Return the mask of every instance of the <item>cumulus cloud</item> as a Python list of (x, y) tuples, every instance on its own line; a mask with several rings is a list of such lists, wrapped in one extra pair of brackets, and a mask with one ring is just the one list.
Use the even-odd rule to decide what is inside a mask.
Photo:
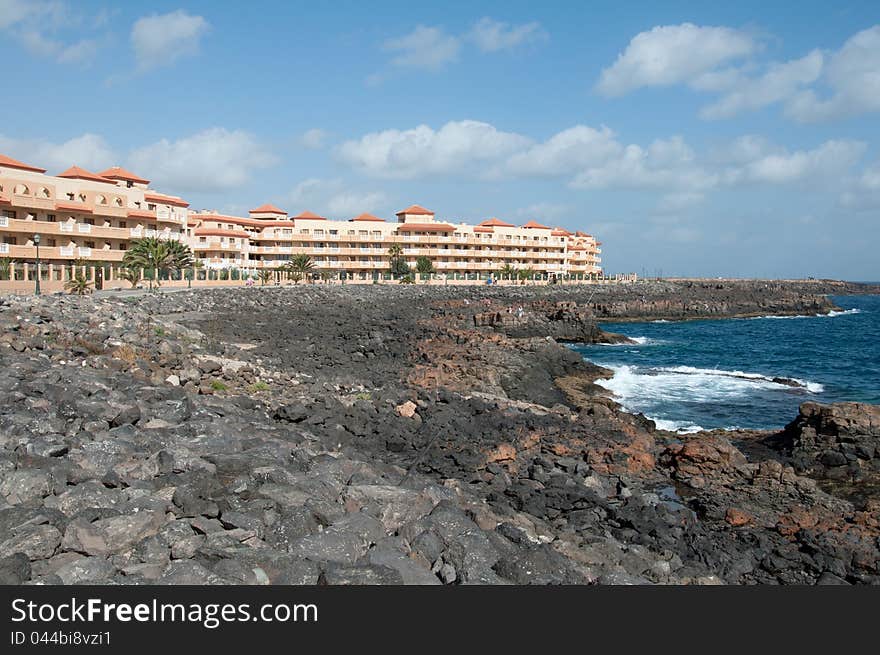
[(814, 183), (822, 183), (829, 180), (834, 184), (837, 178), (851, 170), (860, 160), (867, 146), (863, 142), (848, 140), (830, 140), (813, 149), (790, 152), (782, 151), (766, 154), (744, 164), (741, 168), (728, 172), (727, 178), (730, 183), (752, 182), (776, 184), (787, 184), (809, 180)]
[(296, 184), (288, 195), (288, 199), (296, 208), (313, 210), (330, 218), (347, 219), (365, 212), (376, 212), (387, 207), (388, 198), (384, 192), (353, 189), (341, 179), (308, 178)]
[(730, 85), (724, 89), (724, 95), (717, 101), (701, 110), (700, 117), (707, 119), (729, 118), (743, 111), (755, 110), (787, 99), (802, 88), (816, 81), (821, 74), (824, 59), (820, 50), (814, 50), (804, 57), (783, 63), (772, 63), (763, 74), (754, 78), (742, 77), (736, 80), (732, 80)]
[(543, 202), (539, 202), (516, 210), (516, 216), (526, 219), (530, 219), (551, 221), (565, 217), (571, 213), (571, 207), (564, 204)]
[(411, 32), (401, 37), (386, 40), (383, 44), (383, 49), (394, 54), (390, 62), (392, 66), (403, 68), (409, 68), (433, 71), (442, 69), (446, 64), (457, 60), (461, 46), (460, 38), (446, 33), (442, 28), (419, 25)]
[(138, 148), (129, 155), (128, 163), (135, 170), (150, 171), (150, 177), (160, 186), (165, 185), (183, 192), (200, 192), (219, 191), (240, 187), (247, 183), (255, 170), (270, 166), (276, 161), (274, 156), (249, 133), (238, 130), (231, 131), (221, 128), (212, 128), (175, 141), (163, 139), (153, 144)]
[[(99, 48), (99, 38), (81, 38), (73, 41), (59, 36), (59, 32), (75, 30), (79, 36), (89, 28), (83, 16), (74, 12), (68, 4), (59, 0), (0, 0), (0, 29), (18, 40), (27, 51), (36, 56), (49, 59), (65, 64), (88, 64), (93, 60)], [(102, 27), (96, 19), (90, 27)]]
[(47, 140), (26, 140), (10, 138), (0, 135), (0, 150), (33, 165), (45, 168), (51, 173), (58, 173), (74, 164), (90, 170), (104, 169), (116, 161), (116, 154), (101, 136), (88, 133), (79, 136), (57, 144)]
[(489, 17), (484, 17), (475, 23), (468, 35), (469, 39), (474, 42), (479, 49), (484, 52), (495, 52), (513, 49), (527, 44), (547, 39), (547, 34), (538, 22), (531, 22), (520, 25), (511, 25), (505, 22), (497, 21)]
[(612, 65), (602, 71), (596, 90), (607, 96), (619, 96), (644, 86), (665, 86), (688, 82), (732, 60), (739, 59), (756, 52), (759, 46), (752, 36), (742, 31), (725, 27), (699, 26), (689, 23), (677, 25), (658, 26), (636, 35)]
[(793, 97), (786, 109), (786, 114), (801, 122), (814, 122), (880, 111), (880, 24), (856, 34), (846, 41), (840, 50), (831, 54), (822, 80), (831, 91), (821, 95), (812, 89), (804, 91)]
[[(402, 70), (406, 69), (433, 72), (438, 72), (460, 59), (464, 46), (469, 43), (482, 53), (494, 53), (513, 50), (528, 44), (545, 40), (549, 37), (538, 22), (515, 25), (485, 17), (478, 21), (465, 33), (453, 34), (438, 26), (417, 25), (411, 32), (402, 36), (388, 39), (382, 43), (382, 49), (392, 55), (389, 64), (390, 69)], [(371, 74), (366, 80), (368, 85), (378, 85), (391, 76), (387, 70)]]
[(438, 131), (426, 125), (406, 130), (393, 129), (366, 134), (359, 139), (346, 141), (337, 148), (337, 156), (345, 163), (369, 175), (384, 178), (411, 179), (423, 175), (481, 173), (480, 168), (496, 163), (502, 158), (513, 154), (530, 144), (530, 140), (518, 134), (500, 131), (490, 124), (471, 120), (447, 122)]
[(750, 185), (801, 185), (806, 188), (840, 187), (858, 166), (867, 145), (855, 140), (829, 140), (811, 149), (790, 151), (757, 135), (745, 135), (723, 146), (697, 152), (680, 136), (658, 139), (646, 144), (628, 143), (618, 138), (610, 128), (579, 125), (563, 130), (540, 142), (521, 134), (500, 131), (490, 124), (473, 121), (450, 122), (437, 130), (425, 125), (408, 130), (385, 130), (343, 143), (335, 152), (340, 161), (371, 176), (390, 179), (445, 177), (471, 179), (562, 178), (570, 188), (593, 190), (646, 190), (660, 193), (657, 208), (663, 215), (683, 210), (703, 202), (709, 192), (726, 187)]
[(595, 89), (605, 96), (618, 96), (642, 87), (682, 84), (701, 92), (718, 94), (719, 98), (701, 109), (700, 117), (707, 120), (726, 119), (743, 112), (756, 110), (780, 103), (786, 116), (803, 123), (831, 120), (880, 111), (880, 24), (861, 31), (847, 40), (838, 51), (813, 50), (803, 56), (782, 62), (760, 61), (761, 44), (745, 32), (724, 27), (700, 27), (687, 23), (675, 26), (659, 26), (635, 36), (614, 64), (603, 70)]
[(507, 169), (516, 175), (557, 176), (601, 162), (619, 153), (623, 147), (616, 140), (613, 132), (604, 126), (597, 129), (582, 125), (578, 125), (557, 133), (544, 142), (536, 144), (512, 156), (507, 163)]
[(177, 10), (166, 14), (146, 16), (139, 19), (134, 23), (131, 33), (131, 41), (138, 69), (144, 71), (171, 64), (180, 58), (197, 54), (199, 50), (201, 38), (209, 31), (210, 26), (207, 20), (201, 16), (188, 14), (185, 10)]
[(300, 137), (300, 142), (303, 147), (310, 150), (318, 150), (323, 148), (328, 135), (327, 131), (317, 128), (306, 130)]

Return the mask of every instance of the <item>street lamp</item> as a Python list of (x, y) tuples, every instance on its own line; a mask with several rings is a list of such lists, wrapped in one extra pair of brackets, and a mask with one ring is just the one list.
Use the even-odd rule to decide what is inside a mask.
[(36, 268), (35, 291), (35, 295), (37, 296), (41, 295), (41, 289), (40, 285), (41, 279), (41, 272), (39, 251), (40, 237), (39, 233), (38, 234), (33, 235), (33, 242), (36, 248)]

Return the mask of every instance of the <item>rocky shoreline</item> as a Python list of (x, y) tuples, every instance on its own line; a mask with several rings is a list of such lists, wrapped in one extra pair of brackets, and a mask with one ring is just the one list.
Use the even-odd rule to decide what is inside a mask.
[(657, 430), (652, 421), (623, 411), (594, 381), (610, 372), (586, 362), (560, 342), (611, 342), (626, 338), (602, 331), (596, 322), (821, 313), (836, 309), (825, 294), (858, 292), (859, 288), (828, 281), (804, 283), (685, 281), (587, 287), (429, 287), (301, 285), (297, 287), (201, 290), (125, 298), (11, 298), (0, 300), (0, 584), (835, 584), (880, 582), (880, 503), (871, 491), (880, 463), (880, 420), (873, 405), (803, 405), (800, 415), (781, 433), (702, 433), (686, 437)]

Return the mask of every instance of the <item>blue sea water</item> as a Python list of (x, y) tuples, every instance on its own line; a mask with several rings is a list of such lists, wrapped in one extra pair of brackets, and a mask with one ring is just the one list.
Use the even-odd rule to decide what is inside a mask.
[[(645, 323), (608, 323), (601, 326), (608, 331), (622, 333), (640, 342), (636, 345), (572, 345), (585, 359), (614, 370), (614, 378), (601, 382), (627, 410), (643, 413), (656, 421), (661, 428), (686, 432), (717, 428), (769, 429), (784, 426), (796, 416), (799, 404), (808, 400), (823, 402), (852, 401), (880, 403), (880, 296), (848, 296), (832, 298), (844, 311), (825, 316), (780, 317)], [(802, 387), (786, 386), (773, 378), (795, 379)]]

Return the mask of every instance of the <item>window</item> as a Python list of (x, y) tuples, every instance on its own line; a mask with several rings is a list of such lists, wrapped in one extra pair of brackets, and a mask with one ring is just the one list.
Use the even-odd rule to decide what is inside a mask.
[(47, 221), (50, 222), (56, 222), (56, 215), (54, 214), (48, 214), (47, 217)]
[(84, 243), (84, 247), (91, 248), (95, 248), (95, 242), (93, 241), (85, 241)]
[(156, 204), (148, 203), (148, 210), (152, 211), (156, 210)]
[(71, 192), (66, 194), (69, 200), (73, 201), (74, 199), (74, 193)]
[(44, 187), (41, 187), (40, 192), (40, 196), (43, 198), (47, 199), (51, 198), (51, 193), (48, 188)]
[(127, 244), (125, 243), (121, 243), (119, 246), (119, 250), (125, 251), (126, 249), (127, 251)]
[(15, 237), (6, 236), (3, 238), (3, 242), (10, 245), (17, 245), (17, 238)]
[(2, 215), (7, 218), (15, 219), (16, 217), (16, 212), (12, 210), (3, 210)]
[(308, 235), (309, 234), (309, 230), (307, 229), (300, 229), (300, 234), (304, 235)]
[(133, 182), (131, 181), (127, 181), (126, 184), (127, 188), (132, 188), (133, 186)]
[(127, 228), (127, 221), (119, 221), (119, 227), (122, 228)]
[(49, 247), (55, 247), (56, 245), (56, 240), (53, 238), (48, 238), (47, 241), (46, 245)]

